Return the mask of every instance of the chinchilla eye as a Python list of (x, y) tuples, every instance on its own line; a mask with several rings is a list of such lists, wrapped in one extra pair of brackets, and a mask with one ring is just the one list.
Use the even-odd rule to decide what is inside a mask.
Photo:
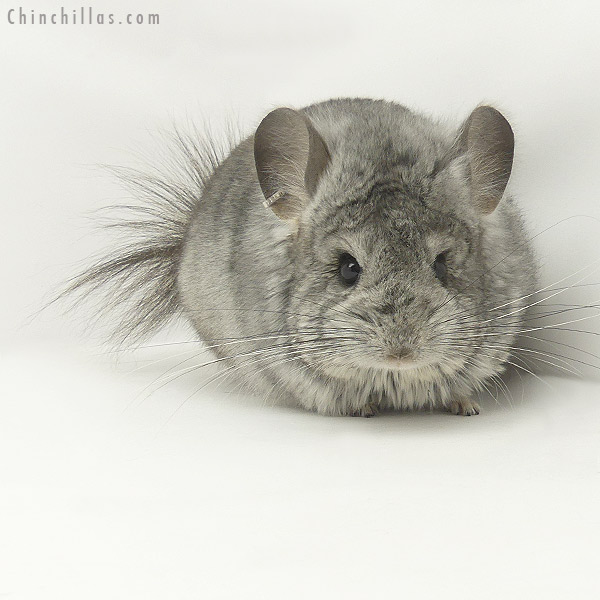
[(342, 279), (345, 284), (350, 285), (354, 284), (358, 278), (362, 270), (357, 260), (347, 253), (340, 256), (339, 265), (339, 272)]
[(447, 251), (437, 255), (433, 264), (432, 267), (434, 271), (436, 278), (445, 284), (447, 276), (447, 266), (446, 259)]

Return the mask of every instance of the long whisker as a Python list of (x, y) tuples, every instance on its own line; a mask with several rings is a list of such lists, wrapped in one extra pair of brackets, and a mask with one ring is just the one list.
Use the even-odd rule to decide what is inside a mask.
[[(551, 324), (542, 326), (513, 331), (509, 332), (515, 335), (537, 331), (555, 329), (560, 326), (588, 320), (600, 316), (600, 313), (595, 315), (587, 316), (555, 324)], [(499, 336), (506, 335), (506, 332), (503, 331), (499, 332), (477, 333), (470, 334), (470, 337), (480, 337)], [(457, 331), (460, 331), (460, 328), (456, 328)]]
[[(521, 249), (529, 244), (539, 236), (568, 221), (575, 218), (589, 218), (596, 220), (598, 220), (589, 215), (573, 215), (563, 219), (539, 232), (525, 241), (518, 245), (511, 251), (488, 269), (473, 280), (469, 281), (463, 290), (465, 289), (469, 289), (482, 278), (501, 264), (507, 259)], [(457, 296), (449, 293), (449, 297), (439, 306), (435, 310), (435, 312)]]
[[(591, 275), (594, 271), (583, 277), (572, 285), (555, 288), (556, 285), (578, 274), (588, 268), (596, 265), (599, 261), (595, 261), (581, 269), (533, 292), (521, 296), (517, 298), (495, 307), (484, 307), (482, 311), (474, 314), (468, 309), (461, 311), (456, 311), (453, 316), (441, 321), (433, 322), (434, 325), (441, 325), (458, 317), (462, 314), (466, 314), (470, 317), (473, 317), (488, 313), (492, 313), (496, 310), (535, 296), (545, 292), (548, 293), (552, 292), (552, 294), (538, 301), (529, 304), (515, 312), (525, 311), (535, 305), (548, 300), (555, 296), (575, 287), (579, 287), (584, 280)], [(433, 311), (432, 315), (436, 313), (440, 306)]]
[[(217, 379), (223, 376), (223, 373), (218, 373), (193, 391), (191, 395), (187, 397), (184, 401), (179, 404), (164, 424), (163, 429), (168, 424), (185, 404), (196, 394), (202, 389)], [(234, 370), (238, 370), (245, 365), (233, 365), (228, 369)], [(320, 352), (322, 353), (331, 356), (331, 349), (328, 348)], [(298, 359), (296, 355), (295, 357), (287, 357), (286, 359), (282, 359), (282, 362)], [(311, 356), (320, 355), (319, 351), (316, 353), (311, 351)], [(263, 360), (270, 357), (262, 357)]]
[(559, 345), (565, 347), (572, 349), (584, 354), (600, 360), (600, 355), (595, 354), (567, 343), (555, 340), (550, 340), (542, 338), (536, 336), (532, 336), (524, 334), (522, 334), (521, 337), (551, 344)]
[[(158, 387), (154, 387), (152, 393), (154, 393), (169, 383), (187, 373), (212, 365), (217, 365), (225, 361), (249, 357), (254, 357), (261, 354), (267, 354), (268, 357), (274, 352), (279, 352), (283, 350), (288, 350), (290, 354), (297, 350), (300, 352), (310, 349), (320, 349), (319, 344), (330, 344), (330, 340), (322, 339), (324, 340), (298, 340), (292, 343), (285, 343), (263, 348), (259, 348), (248, 352), (244, 352), (233, 355), (214, 359), (206, 362), (201, 365), (196, 365), (182, 369), (176, 375), (164, 380), (166, 376), (159, 378), (144, 388), (141, 393), (145, 392), (149, 387), (154, 386), (159, 383)], [(190, 360), (195, 357), (190, 357), (176, 365), (166, 373)], [(335, 336), (337, 341), (344, 339), (343, 336)], [(302, 348), (302, 344), (305, 344), (305, 348)], [(355, 338), (345, 338), (353, 340)]]
[[(596, 365), (568, 356), (556, 353), (509, 345), (494, 342), (490, 345), (486, 345), (485, 348), (491, 350), (502, 350), (513, 354), (519, 352), (525, 352), (545, 357), (545, 358), (558, 360), (567, 365), (571, 369), (575, 369), (568, 361), (574, 362), (596, 369), (600, 370), (600, 366)], [(468, 343), (457, 343), (459, 344), (446, 343), (445, 345), (449, 347), (470, 347)], [(531, 357), (561, 369), (566, 370), (566, 368), (553, 362), (551, 363), (535, 357)], [(582, 372), (578, 370), (577, 372), (570, 370), (570, 374), (583, 376)]]

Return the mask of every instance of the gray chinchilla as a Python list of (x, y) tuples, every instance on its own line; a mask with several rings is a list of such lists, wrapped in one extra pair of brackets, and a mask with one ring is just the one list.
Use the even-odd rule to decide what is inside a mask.
[(72, 281), (70, 291), (109, 286), (109, 308), (130, 302), (121, 330), (124, 338), (136, 339), (181, 312), (236, 379), (259, 395), (293, 403), (324, 414), (369, 416), (384, 408), (445, 407), (455, 414), (472, 415), (480, 411), (473, 397), (505, 368), (536, 282), (536, 262), (514, 199), (504, 194), (512, 167), (514, 140), (509, 122), (489, 105), (476, 108), (459, 129), (454, 130), (395, 103), (362, 99), (337, 99), (296, 110), (279, 107), (264, 118), (254, 135), (241, 142), (220, 162), (208, 144), (180, 136), (183, 177), (135, 176), (128, 178), (149, 202), (140, 209), (143, 217), (129, 224), (140, 237)]

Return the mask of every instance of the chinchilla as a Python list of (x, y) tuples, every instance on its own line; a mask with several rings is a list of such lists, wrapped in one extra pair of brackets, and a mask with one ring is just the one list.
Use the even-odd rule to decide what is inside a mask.
[(449, 127), (395, 103), (363, 99), (335, 99), (297, 110), (279, 108), (266, 115), (255, 132), (219, 161), (211, 144), (180, 135), (182, 176), (175, 180), (161, 174), (128, 176), (148, 202), (140, 208), (142, 217), (127, 224), (139, 237), (73, 280), (69, 289), (89, 291), (107, 285), (109, 307), (129, 306), (119, 329), (124, 339), (134, 340), (149, 333), (175, 314), (183, 314), (231, 377), (256, 394), (325, 414), (371, 416), (380, 410), (443, 407), (458, 415), (478, 415), (477, 393), (506, 368), (536, 282), (536, 262), (520, 213), (512, 197), (505, 193), (513, 162), (514, 140), (512, 129), (500, 112), (489, 106), (478, 106), (459, 128)]

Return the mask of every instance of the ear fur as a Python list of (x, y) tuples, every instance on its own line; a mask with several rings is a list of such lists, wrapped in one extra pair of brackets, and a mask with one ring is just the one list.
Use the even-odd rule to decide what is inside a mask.
[(325, 143), (310, 121), (299, 112), (288, 108), (279, 108), (268, 114), (259, 125), (254, 137), (254, 156), (259, 182), (265, 198), (265, 205), (273, 210), (277, 216), (286, 221), (296, 221), (315, 191), (320, 178), (329, 163), (330, 155)]
[(494, 211), (502, 197), (508, 182), (511, 173), (514, 151), (514, 135), (510, 125), (500, 112), (489, 106), (479, 106), (471, 114), (462, 126), (456, 145), (460, 154), (466, 157), (468, 168), (468, 176), (471, 189), (472, 201), (482, 214), (488, 214)]

